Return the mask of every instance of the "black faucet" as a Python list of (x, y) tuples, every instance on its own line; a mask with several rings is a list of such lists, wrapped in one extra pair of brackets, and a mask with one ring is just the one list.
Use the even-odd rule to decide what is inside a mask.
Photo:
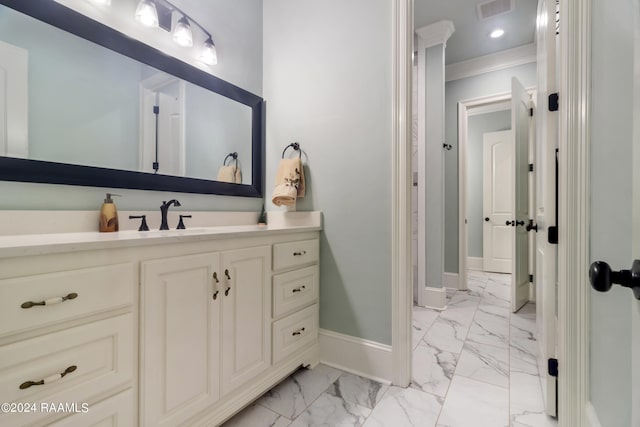
[(161, 223), (160, 230), (169, 230), (169, 229), (167, 221), (167, 215), (169, 207), (173, 204), (177, 207), (181, 206), (180, 202), (175, 199), (173, 199), (167, 202), (165, 200), (160, 207), (161, 213)]

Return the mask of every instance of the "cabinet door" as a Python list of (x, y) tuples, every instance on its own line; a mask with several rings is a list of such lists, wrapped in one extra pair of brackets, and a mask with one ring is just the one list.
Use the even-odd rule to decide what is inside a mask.
[(208, 253), (146, 262), (142, 264), (141, 305), (141, 361), (141, 410), (142, 424), (146, 426), (172, 426), (180, 423), (217, 401), (220, 393), (219, 374), (219, 355), (220, 295), (214, 301), (215, 283), (220, 274), (218, 253)]
[(223, 286), (222, 297), (222, 333), (223, 361), (222, 365), (223, 395), (250, 380), (270, 366), (271, 346), (270, 320), (271, 290), (269, 272), (270, 260), (270, 246), (264, 246), (225, 252), (222, 255)]

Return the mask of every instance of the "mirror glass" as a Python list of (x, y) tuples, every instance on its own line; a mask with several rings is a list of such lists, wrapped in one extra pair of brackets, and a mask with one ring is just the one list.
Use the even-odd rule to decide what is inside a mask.
[[(176, 60), (188, 76), (195, 72), (197, 84), (160, 69), (169, 58), (150, 48), (146, 48), (160, 56), (154, 64), (153, 55), (141, 62), (0, 4), (0, 69), (7, 84), (0, 91), (0, 108), (6, 110), (0, 116), (0, 153), (3, 157), (68, 165), (89, 166), (97, 171), (112, 170), (143, 173), (146, 182), (153, 183), (153, 176), (164, 176), (157, 181), (167, 182), (176, 177), (208, 181), (222, 181), (253, 186), (260, 181), (252, 176), (259, 166), (253, 164), (261, 149), (253, 150), (257, 138), (261, 143), (260, 128), (255, 126), (256, 115), (255, 100), (263, 101), (253, 95), (251, 102), (235, 99), (217, 87), (234, 86)], [(239, 174), (223, 174), (221, 167), (226, 164), (240, 170)], [(221, 194), (234, 194), (233, 190), (223, 188)], [(213, 187), (208, 186), (206, 193), (217, 193)], [(101, 24), (84, 18), (89, 22), (104, 28)]]

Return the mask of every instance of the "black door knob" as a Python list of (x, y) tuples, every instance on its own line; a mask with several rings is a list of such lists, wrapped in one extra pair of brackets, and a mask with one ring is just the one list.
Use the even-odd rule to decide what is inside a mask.
[(507, 220), (505, 224), (508, 226), (510, 225), (513, 226), (515, 225), (515, 221), (512, 222), (512, 221)]
[(490, 220), (490, 218), (489, 217), (485, 217), (484, 220), (485, 222), (489, 222)]
[(631, 288), (636, 299), (640, 300), (640, 260), (634, 260), (630, 270), (612, 271), (609, 265), (605, 262), (601, 261), (597, 261), (591, 264), (589, 271), (589, 277), (592, 288), (600, 292), (606, 292), (610, 290), (613, 284), (618, 284), (624, 287)]
[(528, 224), (526, 228), (526, 229), (528, 232), (533, 230), (533, 231), (537, 232), (538, 230), (538, 226), (536, 223), (535, 226), (532, 219), (530, 219)]

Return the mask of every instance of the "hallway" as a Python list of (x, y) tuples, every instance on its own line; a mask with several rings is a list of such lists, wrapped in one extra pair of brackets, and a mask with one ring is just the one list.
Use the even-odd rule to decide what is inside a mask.
[(441, 312), (414, 306), (413, 323), (413, 380), (410, 388), (390, 387), (323, 365), (311, 370), (300, 370), (277, 386), (227, 423), (224, 427), (351, 426), (499, 427), (508, 425), (516, 427), (554, 427), (557, 422), (544, 414), (541, 386), (536, 359), (537, 343), (535, 337), (535, 305), (529, 304), (515, 314), (510, 314), (510, 275), (469, 271), (469, 291), (448, 290), (448, 308)]

